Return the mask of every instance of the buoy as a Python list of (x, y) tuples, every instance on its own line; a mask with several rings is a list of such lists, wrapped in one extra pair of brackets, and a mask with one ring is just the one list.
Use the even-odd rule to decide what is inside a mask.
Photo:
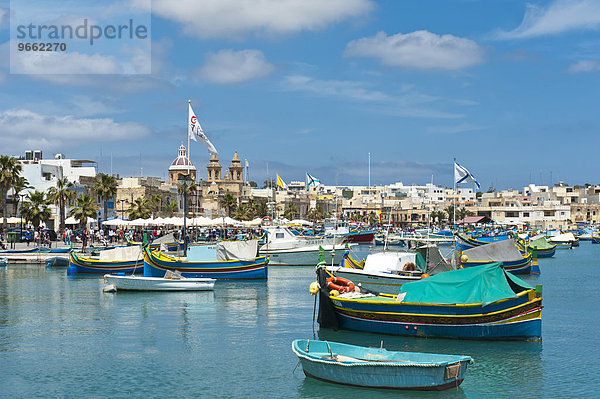
[(430, 277), (430, 275), (426, 273), (422, 273), (424, 274), (421, 274), (420, 278), (422, 279)]
[(335, 290), (331, 290), (333, 291), (330, 291), (330, 296), (338, 297), (337, 296), (339, 295), (339, 291)]
[(468, 256), (465, 254), (463, 254), (460, 259), (462, 263), (463, 262), (467, 262), (468, 260)]
[(309, 293), (314, 296), (315, 295), (319, 292), (319, 286), (318, 282), (314, 281), (316, 282), (312, 282), (309, 287)]

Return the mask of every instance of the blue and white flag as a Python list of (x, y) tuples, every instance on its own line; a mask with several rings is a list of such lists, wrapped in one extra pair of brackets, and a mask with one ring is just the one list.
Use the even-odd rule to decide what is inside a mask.
[(312, 176), (308, 173), (306, 173), (307, 183), (308, 181), (307, 187), (309, 187), (312, 185), (314, 185), (316, 187), (320, 186), (321, 184), (320, 180)]
[(455, 182), (456, 184), (468, 182), (474, 182), (476, 185), (478, 189), (480, 189), (480, 185), (473, 175), (472, 173), (471, 173), (465, 168), (459, 164), (455, 162), (454, 165), (454, 174)]

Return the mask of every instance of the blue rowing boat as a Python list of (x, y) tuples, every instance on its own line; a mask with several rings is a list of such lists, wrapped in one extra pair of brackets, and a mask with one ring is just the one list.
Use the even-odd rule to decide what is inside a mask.
[(306, 376), (325, 381), (346, 385), (375, 388), (414, 390), (442, 390), (459, 386), (464, 380), (468, 365), (472, 360), (470, 356), (391, 351), (381, 348), (370, 348), (335, 342), (312, 340), (294, 340), (292, 344), (292, 350), (299, 358)]

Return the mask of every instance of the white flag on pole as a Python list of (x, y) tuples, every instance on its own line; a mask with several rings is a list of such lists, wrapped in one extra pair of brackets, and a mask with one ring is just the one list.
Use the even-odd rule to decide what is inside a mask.
[(480, 189), (480, 185), (473, 175), (472, 173), (471, 173), (465, 168), (456, 162), (454, 164), (454, 173), (455, 183), (457, 184), (467, 182), (474, 182), (476, 185), (478, 189)]
[(201, 126), (198, 121), (197, 117), (195, 115), (190, 102), (189, 107), (188, 134), (191, 139), (197, 142), (202, 142), (211, 154), (218, 154), (217, 150), (204, 133)]

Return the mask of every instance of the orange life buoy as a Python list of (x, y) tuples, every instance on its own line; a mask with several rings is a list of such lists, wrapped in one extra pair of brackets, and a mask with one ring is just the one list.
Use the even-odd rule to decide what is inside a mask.
[(341, 293), (354, 291), (356, 285), (351, 281), (347, 279), (339, 277), (331, 277), (326, 280), (327, 285), (330, 289), (339, 291)]
[(261, 225), (266, 226), (271, 226), (273, 221), (272, 217), (266, 216), (264, 217), (263, 217), (261, 221)]

